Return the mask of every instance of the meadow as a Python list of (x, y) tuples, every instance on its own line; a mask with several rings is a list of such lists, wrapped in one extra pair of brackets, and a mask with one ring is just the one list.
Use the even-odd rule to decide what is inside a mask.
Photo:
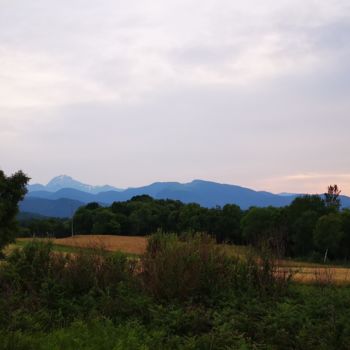
[[(254, 255), (244, 247), (218, 244), (207, 235), (182, 236), (158, 233), (146, 239), (141, 237), (81, 236), (59, 240), (20, 239), (6, 250), (6, 256), (0, 267), (0, 349), (32, 350), (57, 349), (73, 350), (136, 349), (148, 350), (159, 349), (217, 349), (221, 350), (236, 349), (338, 349), (350, 349), (350, 288), (344, 283), (338, 285), (329, 279), (314, 279), (306, 282), (290, 279), (289, 268), (299, 268), (301, 263), (285, 260), (277, 263), (270, 255)], [(306, 269), (319, 269), (318, 265), (301, 266)]]
[[(145, 253), (146, 251), (148, 237), (107, 235), (79, 235), (72, 237), (48, 239), (53, 246), (54, 251), (68, 253), (77, 253), (82, 249), (98, 249), (108, 252), (120, 252), (132, 256), (139, 256)], [(350, 268), (346, 267), (341, 267), (330, 264), (313, 263), (304, 261), (289, 259), (279, 259), (275, 261), (277, 273), (290, 273), (294, 281), (301, 283), (326, 284), (350, 284)], [(224, 244), (220, 244), (224, 252), (229, 256), (244, 259), (254, 253), (252, 247)], [(18, 238), (15, 244), (10, 245), (6, 250), (9, 252), (17, 247), (22, 247), (27, 243), (34, 239), (28, 238)]]

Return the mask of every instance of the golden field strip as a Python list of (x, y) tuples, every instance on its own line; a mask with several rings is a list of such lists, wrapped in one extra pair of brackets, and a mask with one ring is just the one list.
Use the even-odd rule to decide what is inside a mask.
[[(77, 236), (59, 239), (53, 239), (51, 240), (57, 250), (71, 252), (75, 249), (84, 248), (98, 248), (113, 252), (120, 251), (129, 254), (139, 255), (145, 252), (147, 244), (147, 237), (124, 236), (104, 235), (77, 235)], [(339, 284), (350, 284), (350, 268), (340, 267), (289, 260), (280, 260), (278, 264), (279, 273), (287, 273), (291, 272), (294, 280), (302, 283)], [(229, 255), (243, 257), (247, 252), (247, 247), (226, 245), (225, 250)], [(25, 239), (18, 239), (16, 244), (10, 246), (8, 251), (18, 246), (22, 246), (26, 242), (31, 240), (31, 238)]]
[[(124, 253), (131, 254), (139, 255), (144, 253), (146, 249), (147, 243), (147, 237), (116, 236), (110, 235), (77, 235), (77, 236), (65, 238), (55, 239), (48, 239), (52, 242), (54, 246), (62, 246), (63, 247), (74, 248), (101, 249), (112, 252), (116, 252), (119, 251)], [(21, 238), (17, 240), (17, 244), (23, 245), (24, 243), (32, 240), (32, 238)], [(9, 249), (15, 248), (16, 244), (10, 246)]]

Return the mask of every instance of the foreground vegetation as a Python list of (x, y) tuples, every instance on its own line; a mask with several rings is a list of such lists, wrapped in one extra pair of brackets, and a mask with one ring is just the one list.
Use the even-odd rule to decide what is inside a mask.
[(187, 236), (180, 239), (176, 236), (158, 234), (150, 239), (146, 252), (137, 260), (118, 253), (108, 254), (101, 250), (84, 250), (70, 254), (55, 253), (50, 243), (35, 241), (13, 251), (0, 266), (0, 349), (199, 349), (350, 349), (350, 289), (346, 287), (335, 287), (331, 285), (305, 286), (292, 284), (288, 274), (276, 274), (276, 267), (269, 254), (262, 253), (257, 264), (256, 257), (240, 260), (229, 256), (207, 236)]
[[(106, 253), (121, 252), (131, 257), (138, 257), (145, 253), (147, 244), (147, 237), (107, 235), (79, 235), (74, 237), (60, 238), (56, 239), (50, 238), (34, 238), (35, 241), (39, 240), (48, 241), (52, 244), (52, 251), (66, 253), (79, 253), (83, 250), (90, 250), (103, 249)], [(292, 272), (292, 280), (301, 283), (332, 284), (344, 285), (345, 284), (350, 284), (350, 270), (349, 266), (340, 266), (329, 263), (316, 263), (293, 259), (279, 259), (275, 261), (280, 271)], [(257, 250), (247, 246), (238, 246), (230, 244), (221, 244), (220, 247), (227, 256), (237, 258), (246, 259), (257, 253)], [(34, 239), (30, 238), (19, 238), (14, 244), (10, 244), (4, 251), (7, 256), (14, 249), (21, 248)]]

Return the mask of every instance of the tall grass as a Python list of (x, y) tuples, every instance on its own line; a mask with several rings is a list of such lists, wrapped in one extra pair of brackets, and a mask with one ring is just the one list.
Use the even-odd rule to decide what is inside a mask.
[(178, 237), (174, 235), (157, 234), (150, 239), (147, 252), (137, 260), (119, 254), (114, 255), (99, 249), (78, 252), (73, 254), (55, 253), (49, 243), (34, 242), (23, 248), (13, 252), (0, 267), (0, 349), (198, 349), (336, 349), (346, 350), (350, 348), (350, 329), (349, 324), (350, 290), (346, 287), (339, 289), (324, 287), (321, 294), (319, 287), (293, 285), (290, 289), (288, 276), (278, 270), (274, 259), (269, 251), (242, 259), (231, 257), (206, 235)]
[(221, 248), (215, 244), (213, 240), (207, 236), (199, 235), (184, 238), (181, 240), (175, 235), (166, 235), (159, 233), (149, 239), (147, 250), (141, 259), (142, 269), (142, 280), (144, 288), (157, 298), (166, 300), (177, 299), (182, 301), (192, 299), (199, 300), (205, 297), (210, 297), (219, 292), (225, 285), (230, 277), (229, 259)]
[(179, 238), (175, 235), (158, 233), (150, 238), (146, 252), (142, 258), (142, 279), (144, 288), (158, 299), (168, 300), (175, 299), (182, 301), (189, 300), (199, 301), (213, 298), (229, 291), (254, 291), (263, 294), (279, 294), (288, 288), (290, 275), (279, 270), (271, 253), (266, 251), (258, 256), (250, 256), (246, 259), (240, 259), (236, 257), (228, 256), (224, 248), (216, 243), (210, 236), (200, 234)]
[(60, 287), (64, 292), (72, 295), (86, 293), (93, 289), (105, 289), (115, 285), (122, 281), (128, 280), (132, 274), (135, 264), (133, 260), (121, 253), (107, 254), (102, 250), (98, 248), (86, 250), (84, 249), (73, 254), (67, 254), (54, 252), (51, 242), (35, 241), (31, 241), (21, 249), (15, 249), (10, 255), (6, 261), (6, 265), (1, 271), (0, 279), (2, 286), (21, 288), (22, 290), (32, 292), (39, 292), (45, 283), (54, 283)]

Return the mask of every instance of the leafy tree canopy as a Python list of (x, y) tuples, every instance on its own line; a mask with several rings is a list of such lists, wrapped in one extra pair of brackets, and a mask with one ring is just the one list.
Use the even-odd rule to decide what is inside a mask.
[(10, 176), (6, 176), (3, 171), (0, 170), (0, 250), (14, 239), (17, 229), (16, 216), (18, 212), (18, 204), (23, 198), (27, 191), (26, 186), (29, 180), (29, 178), (21, 171), (19, 171), (14, 174)]

